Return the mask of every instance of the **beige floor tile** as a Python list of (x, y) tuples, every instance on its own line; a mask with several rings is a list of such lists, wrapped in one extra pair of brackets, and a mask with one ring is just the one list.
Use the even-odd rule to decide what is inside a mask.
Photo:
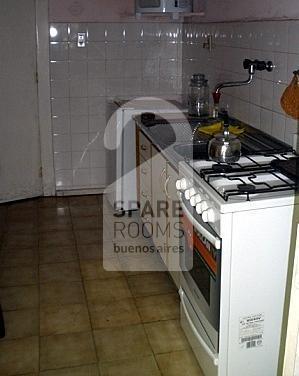
[(98, 196), (96, 195), (87, 195), (83, 196), (72, 196), (68, 198), (69, 202), (69, 205), (72, 207), (79, 207), (98, 206)]
[(142, 322), (148, 322), (174, 319), (178, 319), (180, 315), (180, 305), (178, 293), (172, 293), (174, 294), (159, 295), (144, 297), (136, 298), (136, 304), (142, 320)]
[(21, 374), (32, 373), (38, 372), (39, 362), (38, 337), (29, 337), (25, 338), (0, 342), (0, 374), (4, 376)]
[(96, 362), (96, 356), (91, 332), (86, 332), (84, 333), (78, 333), (66, 334), (43, 337), (40, 340), (40, 369), (43, 370), (77, 366)]
[(67, 216), (63, 217), (58, 217), (54, 219), (45, 218), (41, 218), (38, 223), (38, 230), (41, 234), (42, 233), (57, 231), (72, 231), (72, 223), (71, 218), (70, 216)]
[(101, 302), (91, 303), (89, 305), (89, 309), (91, 317), (92, 325), (93, 329), (99, 329), (113, 327), (117, 327), (135, 324), (140, 324), (140, 318), (134, 301), (131, 297), (127, 299), (123, 299), (106, 303)]
[(101, 244), (95, 244), (91, 245), (78, 245), (77, 247), (80, 260), (98, 260), (103, 258), (103, 248)]
[(75, 240), (72, 232), (70, 231), (59, 231), (54, 234), (50, 232), (42, 233), (40, 235), (39, 242), (39, 246), (42, 247), (61, 246), (59, 247), (67, 246), (71, 247), (75, 246)]
[(16, 267), (6, 267), (0, 269), (0, 286), (4, 287), (13, 286), (32, 285), (38, 283), (37, 276), (37, 266), (20, 266)]
[(40, 284), (40, 302), (41, 306), (54, 305), (77, 304), (85, 304), (85, 297), (82, 282), (78, 281), (76, 282), (60, 282), (44, 284)]
[(119, 361), (100, 363), (101, 376), (156, 376), (160, 376), (161, 374), (158, 368), (155, 360), (153, 356), (148, 356), (140, 358), (132, 359), (128, 359)]
[(79, 230), (75, 231), (75, 235), (77, 244), (83, 245), (98, 244), (100, 244), (99, 243), (101, 239), (101, 231), (100, 229), (97, 229), (93, 230)]
[(101, 302), (103, 303), (132, 297), (132, 296), (125, 278), (116, 278), (118, 279), (95, 280), (84, 281), (88, 302)]
[(143, 324), (153, 350), (155, 354), (164, 353), (182, 350), (189, 349), (189, 345), (178, 320), (171, 320), (167, 321), (163, 321)]
[(132, 292), (133, 296), (138, 297), (142, 296), (146, 296), (158, 294), (163, 294), (170, 293), (176, 291), (176, 287), (175, 286), (166, 273), (160, 272), (144, 274), (139, 275), (129, 276), (128, 279), (129, 286)]
[(67, 208), (69, 204), (68, 200), (66, 198), (60, 197), (43, 197), (38, 199), (38, 203), (37, 204), (38, 208)]
[(68, 207), (52, 207), (50, 208), (39, 208), (38, 213), (38, 218), (43, 220), (44, 219), (52, 219), (54, 220), (60, 217), (66, 217), (70, 216), (70, 211)]
[(91, 330), (87, 306), (83, 304), (75, 304), (73, 305), (65, 305), (61, 306), (59, 305), (43, 307), (40, 311), (40, 335), (44, 336), (60, 334), (82, 332)]
[(77, 261), (72, 262), (58, 263), (39, 265), (39, 271), (40, 283), (61, 282), (67, 281), (69, 282), (76, 281), (80, 281), (81, 279), (79, 264)]
[(12, 339), (37, 336), (39, 335), (39, 314), (37, 309), (33, 310), (28, 310), (8, 311), (3, 313), (4, 317), (6, 336), (0, 341), (4, 341)]
[(143, 357), (141, 356), (151, 355), (152, 352), (142, 325), (133, 325), (119, 328), (105, 329), (94, 331), (94, 335), (98, 356), (101, 362), (125, 359), (136, 358), (136, 352), (138, 352), (138, 356)]
[(65, 262), (69, 262), (77, 259), (77, 255), (76, 248), (74, 247), (48, 247), (44, 248), (40, 248), (39, 251), (39, 263), (42, 264), (54, 263)]
[(39, 373), (40, 376), (99, 376), (99, 372), (98, 369), (97, 364), (91, 364), (93, 365), (79, 366), (80, 367), (65, 368), (57, 370), (52, 370), (44, 371)]
[(76, 207), (71, 207), (71, 213), (72, 217), (92, 217), (99, 216), (101, 213), (99, 207), (96, 205), (92, 205), (94, 206)]
[(80, 261), (80, 264), (82, 276), (85, 280), (101, 279), (118, 278), (123, 276), (123, 273), (121, 271), (121, 266), (118, 261), (119, 260), (115, 258), (113, 259), (104, 260), (104, 266), (102, 260), (84, 260)]
[(14, 232), (16, 233), (10, 233), (4, 236), (3, 243), (3, 248), (6, 249), (27, 248), (36, 248), (38, 245), (38, 238), (36, 234), (28, 233), (20, 233)]
[(75, 231), (80, 230), (84, 230), (99, 229), (103, 227), (102, 218), (101, 216), (96, 216), (94, 217), (75, 217), (72, 219), (73, 227)]
[(14, 233), (23, 234), (37, 234), (38, 227), (37, 226), (37, 219), (29, 222), (28, 221), (28, 220), (24, 222), (9, 222), (7, 225), (6, 230), (8, 234)]
[(4, 311), (13, 310), (29, 309), (38, 307), (39, 301), (39, 294), (37, 284), (32, 286), (10, 287), (4, 288), (0, 288), (0, 300), (2, 308)]
[(7, 219), (8, 223), (13, 224), (13, 223), (26, 222), (28, 223), (29, 221), (32, 222), (36, 220), (37, 218), (37, 214), (36, 210), (28, 209), (23, 209), (21, 210), (18, 209), (14, 210), (9, 210), (8, 212)]
[(184, 350), (186, 351), (181, 351), (163, 354), (156, 355), (156, 359), (163, 376), (179, 376), (183, 375), (194, 376), (204, 376), (202, 371), (198, 364), (196, 359), (191, 350)]
[(38, 253), (36, 249), (30, 248), (28, 249), (10, 249), (3, 251), (2, 266), (6, 266), (7, 267), (23, 265), (28, 266), (33, 265), (38, 263)]

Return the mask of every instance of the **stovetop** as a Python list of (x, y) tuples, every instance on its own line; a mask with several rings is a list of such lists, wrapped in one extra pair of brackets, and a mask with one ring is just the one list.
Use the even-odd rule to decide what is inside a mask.
[(241, 199), (249, 201), (259, 198), (266, 198), (269, 196), (278, 195), (278, 192), (283, 192), (297, 189), (299, 186), (299, 180), (296, 176), (296, 171), (299, 171), (299, 158), (293, 153), (281, 153), (283, 154), (243, 156), (238, 162), (229, 165), (223, 164), (217, 164), (211, 161), (189, 161), (188, 163), (199, 176), (219, 195), (226, 201), (237, 199)]

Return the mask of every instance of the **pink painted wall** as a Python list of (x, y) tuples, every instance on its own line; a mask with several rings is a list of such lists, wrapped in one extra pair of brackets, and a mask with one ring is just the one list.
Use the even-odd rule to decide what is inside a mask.
[(299, 4), (298, 0), (242, 0), (194, 0), (194, 8), (200, 8), (205, 7), (206, 15), (205, 17), (197, 18), (197, 20), (208, 21), (217, 21), (215, 22), (224, 21), (249, 20), (278, 19), (299, 19)]
[(111, 22), (115, 21), (128, 20), (135, 18), (135, 0), (49, 0), (49, 17), (51, 22), (103, 22), (107, 21)]
[[(206, 12), (206, 17), (193, 17), (192, 20), (197, 21), (223, 21), (246, 20), (277, 19), (299, 19), (299, 4), (298, 0), (210, 0), (194, 0), (194, 11), (197, 12), (204, 8)], [(51, 22), (103, 22), (136, 21), (135, 16), (135, 0), (49, 0), (49, 15)], [(151, 17), (147, 16), (142, 18), (142, 22), (155, 20), (169, 22), (170, 17)]]

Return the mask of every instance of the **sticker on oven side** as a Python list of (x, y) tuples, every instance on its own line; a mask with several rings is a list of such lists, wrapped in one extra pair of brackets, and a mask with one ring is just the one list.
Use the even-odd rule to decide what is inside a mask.
[(239, 344), (241, 348), (249, 349), (252, 348), (260, 347), (263, 345), (264, 323), (264, 314), (263, 313), (259, 314), (255, 314), (248, 316), (239, 318)]

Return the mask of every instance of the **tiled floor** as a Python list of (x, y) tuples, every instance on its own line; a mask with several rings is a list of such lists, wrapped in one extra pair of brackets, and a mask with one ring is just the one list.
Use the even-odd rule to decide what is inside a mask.
[(135, 272), (105, 271), (102, 265), (103, 246), (109, 243), (109, 237), (102, 243), (103, 232), (102, 219), (104, 210), (101, 196), (83, 196), (79, 197), (38, 199), (0, 206), (1, 243), (0, 300), (4, 313), (7, 335), (0, 342), (0, 375), (81, 376), (179, 376), (183, 375), (198, 376), (202, 375), (179, 324), (179, 303), (176, 289), (165, 272), (139, 273)]

